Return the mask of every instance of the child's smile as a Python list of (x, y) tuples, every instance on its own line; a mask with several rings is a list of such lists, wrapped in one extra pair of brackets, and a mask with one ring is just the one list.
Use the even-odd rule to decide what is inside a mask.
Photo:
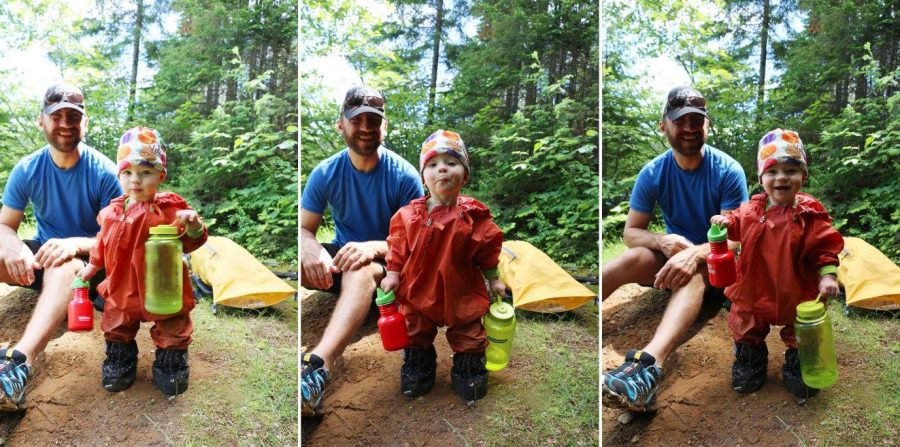
[(795, 197), (803, 182), (803, 172), (796, 164), (787, 162), (780, 162), (768, 169), (763, 173), (760, 180), (765, 191), (769, 196), (770, 204), (773, 205), (790, 206), (794, 204)]

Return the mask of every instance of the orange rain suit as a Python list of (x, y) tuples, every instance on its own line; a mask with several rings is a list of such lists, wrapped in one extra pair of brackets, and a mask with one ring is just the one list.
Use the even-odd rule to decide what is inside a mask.
[(797, 303), (814, 299), (818, 295), (819, 271), (823, 266), (839, 264), (838, 254), (843, 248), (843, 238), (831, 224), (831, 218), (822, 204), (808, 194), (798, 193), (796, 207), (773, 206), (766, 211), (767, 194), (757, 194), (729, 215), (728, 239), (741, 241), (742, 250), (737, 263), (737, 281), (726, 289), (725, 294), (733, 303), (727, 320), (735, 341), (755, 345), (763, 342), (772, 325), (785, 325), (779, 334), (789, 349), (798, 347), (794, 327)]
[[(145, 274), (144, 245), (149, 237), (149, 229), (154, 226), (170, 224), (174, 221), (176, 211), (190, 208), (183, 198), (172, 192), (158, 192), (152, 202), (129, 202), (126, 210), (124, 206), (126, 195), (115, 199), (97, 215), (101, 228), (94, 246), (91, 251), (90, 264), (106, 268), (106, 278), (98, 287), (98, 292), (105, 300), (101, 329), (105, 332), (105, 340), (128, 343), (134, 339), (142, 321), (155, 321), (150, 333), (156, 347), (162, 349), (187, 349), (192, 340), (192, 324), (189, 312), (195, 305), (187, 267), (183, 266), (182, 310), (172, 315), (157, 315), (149, 313), (144, 309), (144, 284)], [(185, 253), (192, 252), (205, 243), (208, 233), (204, 225), (202, 236), (194, 240), (185, 234), (180, 238)]]
[(489, 209), (473, 198), (459, 195), (456, 206), (435, 206), (429, 214), (427, 208), (427, 196), (412, 201), (392, 216), (388, 238), (389, 252), (386, 258), (388, 271), (400, 272), (400, 284), (395, 291), (400, 312), (405, 316), (411, 347), (426, 349), (432, 345), (439, 326), (447, 326), (446, 336), (453, 352), (483, 352), (487, 346), (486, 334), (480, 318), (487, 313), (490, 302), (484, 280), (484, 271), (495, 271), (498, 265), (503, 235), (498, 226), (492, 221)]

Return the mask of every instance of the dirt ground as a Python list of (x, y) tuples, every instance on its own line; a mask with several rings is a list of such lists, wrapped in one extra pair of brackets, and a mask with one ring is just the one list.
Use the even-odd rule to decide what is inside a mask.
[[(169, 402), (151, 382), (151, 367), (154, 356), (154, 347), (149, 337), (149, 325), (144, 324), (137, 338), (139, 353), (137, 380), (130, 389), (117, 393), (109, 393), (101, 387), (101, 363), (105, 357), (103, 336), (99, 328), (100, 314), (95, 312), (94, 330), (87, 333), (71, 333), (66, 330), (65, 323), (57, 330), (42, 356), (36, 360), (35, 373), (29, 382), (25, 411), (0, 414), (0, 445), (12, 447), (23, 446), (107, 446), (111, 445), (154, 446), (170, 445), (179, 430), (178, 418), (189, 410), (189, 403), (183, 396)], [(24, 330), (37, 298), (37, 292), (0, 284), (0, 346), (5, 347), (15, 342)], [(191, 384), (212, 378), (217, 368), (215, 360), (206, 358), (199, 352), (191, 352)]]
[[(817, 425), (828, 410), (822, 402), (812, 398), (803, 406), (784, 388), (781, 377), (784, 346), (778, 335), (778, 328), (773, 328), (766, 340), (769, 350), (767, 381), (761, 389), (748, 395), (741, 395), (731, 390), (732, 342), (726, 319), (727, 312), (715, 303), (706, 303), (701, 311), (701, 316), (691, 328), (686, 342), (677, 349), (664, 366), (664, 376), (658, 396), (659, 409), (657, 413), (632, 415), (622, 410), (604, 407), (602, 411), (602, 437), (604, 446), (633, 445), (659, 446), (663, 445), (694, 446), (795, 446), (800, 444), (797, 434), (809, 445), (818, 445), (824, 441), (811, 437), (809, 428)], [(626, 351), (644, 346), (650, 339), (667, 303), (668, 294), (630, 284), (616, 292), (602, 304), (602, 367), (604, 371), (616, 367), (623, 361)], [(839, 359), (840, 376), (863, 373), (861, 360), (848, 355)]]
[[(331, 446), (362, 446), (381, 445), (404, 446), (467, 446), (465, 439), (473, 439), (473, 430), (489, 413), (490, 402), (485, 398), (470, 409), (450, 388), (451, 351), (441, 329), (434, 344), (438, 354), (438, 365), (434, 388), (427, 395), (410, 400), (399, 393), (399, 371), (402, 364), (402, 351), (384, 352), (377, 328), (377, 307), (373, 307), (362, 327), (344, 353), (333, 382), (328, 384), (323, 417), (301, 418), (301, 442), (304, 447)], [(301, 350), (306, 351), (316, 345), (334, 308), (335, 297), (324, 293), (315, 293), (302, 289), (301, 314), (302, 327)], [(489, 374), (489, 391), (507, 378), (507, 370)]]

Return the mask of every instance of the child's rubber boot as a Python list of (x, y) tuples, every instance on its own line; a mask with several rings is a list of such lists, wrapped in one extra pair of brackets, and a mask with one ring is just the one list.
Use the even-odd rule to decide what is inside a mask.
[(131, 342), (127, 343), (112, 341), (106, 341), (106, 358), (102, 364), (102, 385), (107, 391), (114, 392), (122, 391), (128, 388), (134, 383), (136, 376), (137, 360), (138, 348), (136, 343), (133, 339)]
[(153, 382), (165, 396), (171, 398), (187, 391), (189, 378), (188, 354), (187, 349), (180, 350), (178, 349), (157, 349), (156, 356), (152, 370), (153, 374)]
[(401, 390), (402, 394), (410, 398), (418, 397), (427, 393), (432, 389), (435, 380), (436, 370), (436, 351), (432, 345), (427, 349), (423, 349), (410, 347), (404, 349), (404, 362), (401, 368), (400, 374)]

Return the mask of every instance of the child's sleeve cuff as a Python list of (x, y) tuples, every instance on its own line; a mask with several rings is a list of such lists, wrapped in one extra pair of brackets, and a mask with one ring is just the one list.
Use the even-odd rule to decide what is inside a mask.
[(838, 270), (837, 266), (833, 265), (825, 265), (819, 269), (819, 275), (822, 276), (829, 274), (831, 274), (837, 276), (837, 270)]
[(204, 225), (202, 225), (196, 230), (191, 230), (189, 227), (186, 231), (187, 236), (192, 239), (197, 239), (201, 237), (203, 235), (204, 229)]
[(483, 269), (482, 272), (485, 278), (489, 280), (495, 279), (499, 278), (499, 268), (494, 267), (496, 268), (490, 269)]

